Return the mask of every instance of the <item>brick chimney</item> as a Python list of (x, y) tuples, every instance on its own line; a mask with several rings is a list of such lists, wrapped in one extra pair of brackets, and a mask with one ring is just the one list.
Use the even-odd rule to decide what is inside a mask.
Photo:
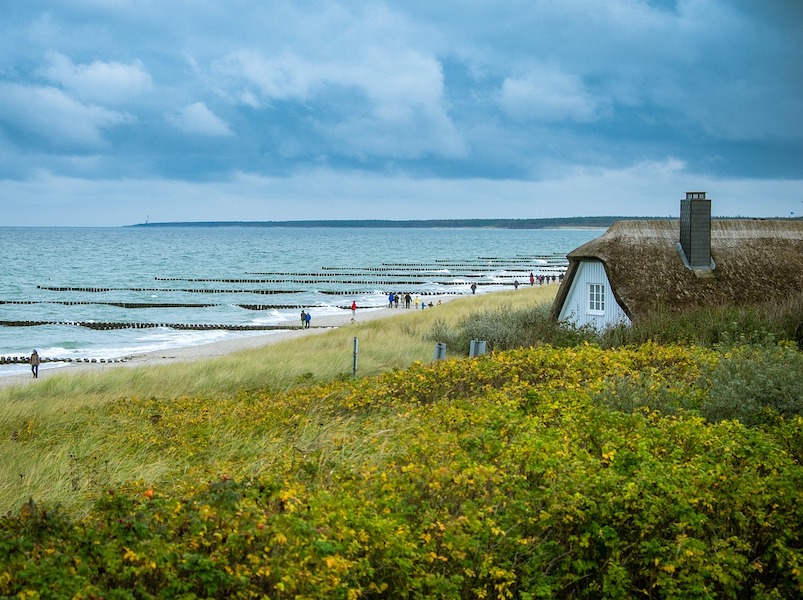
[(680, 244), (689, 269), (712, 269), (711, 244), (711, 200), (706, 198), (706, 192), (687, 192), (685, 199), (681, 200), (680, 223)]

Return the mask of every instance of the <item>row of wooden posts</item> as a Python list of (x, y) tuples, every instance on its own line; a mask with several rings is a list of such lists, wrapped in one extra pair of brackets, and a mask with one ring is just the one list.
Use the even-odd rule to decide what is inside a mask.
[[(0, 326), (19, 327), (25, 327), (49, 325), (68, 326), (79, 326), (91, 329), (99, 330), (134, 329), (167, 328), (181, 330), (201, 330), (256, 331), (284, 330), (297, 328), (301, 326), (277, 325), (248, 325), (214, 324), (174, 323), (149, 323), (74, 321), (0, 321)], [(331, 326), (313, 326), (317, 328), (331, 328)]]
[[(147, 292), (170, 293), (180, 292), (187, 293), (204, 293), (208, 294), (217, 293), (244, 293), (268, 295), (291, 294), (305, 293), (305, 290), (273, 290), (241, 289), (211, 289), (163, 288), (118, 288), (96, 287), (52, 286), (44, 286), (38, 285), (37, 289), (48, 291), (65, 292), (103, 293), (122, 291), (127, 292)], [(362, 295), (370, 292), (366, 290), (317, 290), (317, 293), (328, 295)], [(415, 291), (415, 294), (422, 296), (447, 295), (464, 295), (464, 292), (452, 291), (448, 292), (438, 291)], [(475, 282), (474, 285), (481, 286), (493, 286), (512, 285), (514, 281), (498, 281), (496, 282)], [(415, 285), (417, 282), (391, 282), (396, 287)], [(374, 282), (349, 282), (355, 284), (380, 285)], [(234, 282), (234, 280), (215, 280), (216, 283)], [(453, 283), (445, 282), (433, 282), (442, 285), (453, 285)], [(390, 282), (381, 285), (390, 286)]]
[[(68, 358), (58, 358), (40, 357), (40, 363), (47, 363), (63, 362), (72, 363), (121, 363), (126, 361), (126, 358)], [(28, 364), (30, 361), (30, 356), (0, 356), (0, 364)]]

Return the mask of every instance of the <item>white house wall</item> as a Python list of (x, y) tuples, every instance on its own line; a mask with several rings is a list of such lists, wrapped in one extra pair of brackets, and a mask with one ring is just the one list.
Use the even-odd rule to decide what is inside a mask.
[[(602, 261), (580, 261), (565, 301), (559, 315), (559, 320), (571, 322), (578, 326), (590, 325), (599, 330), (624, 323), (631, 324), (629, 319), (617, 302), (613, 294)], [(596, 314), (589, 310), (589, 284), (602, 284), (604, 288), (604, 313)]]

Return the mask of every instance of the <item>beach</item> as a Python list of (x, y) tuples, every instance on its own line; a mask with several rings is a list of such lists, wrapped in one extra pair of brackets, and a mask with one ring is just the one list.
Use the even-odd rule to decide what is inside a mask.
[[(153, 229), (119, 228), (0, 228), (0, 272), (4, 273), (0, 304), (0, 356), (26, 360), (35, 347), (44, 359), (79, 363), (94, 359), (115, 362), (135, 354), (167, 352), (171, 348), (197, 346), (243, 337), (296, 327), (301, 309), (312, 310), (314, 327), (333, 315), (340, 323), (348, 321), (353, 300), (363, 309), (385, 308), (390, 291), (430, 298), (469, 295), (472, 282), (484, 293), (512, 289), (515, 278), (522, 282), (531, 273), (554, 276), (564, 268), (565, 253), (594, 237), (594, 231), (571, 230), (278, 228), (236, 227), (225, 228), (173, 227)], [(30, 373), (25, 363), (0, 365), (0, 379)], [(42, 248), (37, 261), (19, 261), (19, 248)]]
[[(56, 375), (85, 372), (98, 372), (118, 368), (128, 368), (214, 359), (244, 350), (254, 349), (309, 335), (318, 335), (336, 328), (353, 324), (351, 311), (342, 311), (343, 315), (330, 315), (316, 318), (310, 328), (304, 329), (299, 326), (233, 339), (206, 344), (133, 354), (118, 362), (75, 362), (43, 363), (39, 368), (39, 378), (33, 378), (30, 372), (0, 377), (0, 387), (29, 384), (39, 384)], [(410, 313), (416, 309), (390, 308), (357, 309), (355, 324)], [(433, 298), (434, 302), (447, 302), (455, 296), (445, 296), (441, 298)]]
[[(358, 305), (358, 322), (408, 312), (404, 309), (387, 310), (388, 293), (407, 293), (433, 303), (471, 295), (472, 284), (477, 285), (477, 296), (509, 290), (527, 280), (530, 273), (555, 279), (565, 267), (565, 252), (593, 238), (595, 232), (574, 230), (397, 229), (267, 228), (234, 227), (230, 228), (170, 228), (151, 230), (120, 228), (0, 228), (0, 260), (4, 286), (0, 302), (0, 388), (34, 381), (27, 360), (34, 348), (42, 359), (38, 382), (48, 381), (57, 373), (86, 372), (214, 358), (350, 324), (352, 301)], [(24, 265), (17, 259), (19, 247), (43, 247), (41, 259)], [(312, 329), (302, 332), (299, 317), (301, 310), (312, 311)]]

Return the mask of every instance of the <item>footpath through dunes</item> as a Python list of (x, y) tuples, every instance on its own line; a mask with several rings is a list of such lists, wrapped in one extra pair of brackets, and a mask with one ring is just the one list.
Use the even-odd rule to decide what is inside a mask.
[[(33, 379), (28, 369), (0, 378), (0, 388), (32, 385), (31, 393), (49, 395), (58, 394), (58, 387), (43, 389), (39, 384), (51, 378), (85, 374), (89, 376), (140, 367), (165, 367), (171, 370), (147, 375), (131, 375), (132, 381), (118, 375), (120, 389), (126, 389), (125, 394), (151, 394), (150, 389), (138, 392), (142, 377), (158, 381), (159, 395), (168, 393), (168, 381), (183, 378), (181, 368), (174, 370), (178, 363), (199, 363), (175, 394), (186, 394), (210, 379), (227, 380), (223, 391), (235, 389), (243, 383), (238, 376), (271, 381), (277, 377), (290, 381), (321, 369), (327, 370), (340, 360), (343, 371), (351, 369), (354, 336), (360, 338), (360, 373), (365, 374), (379, 373), (392, 368), (402, 368), (414, 361), (433, 361), (433, 343), (423, 339), (422, 332), (429, 330), (437, 320), (452, 322), (478, 311), (509, 309), (551, 302), (557, 289), (556, 283), (478, 295), (441, 297), (431, 309), (408, 310), (385, 307), (358, 311), (353, 321), (350, 310), (318, 318), (319, 326), (307, 329), (293, 326), (210, 343), (130, 354), (119, 360), (85, 359), (66, 361), (55, 360), (39, 369), (39, 379)], [(249, 350), (260, 352), (241, 359), (239, 352)], [(20, 356), (15, 362), (25, 368), (28, 356)], [(217, 359), (231, 361), (226, 363), (206, 363)], [(259, 375), (266, 369), (270, 370), (270, 376)]]

